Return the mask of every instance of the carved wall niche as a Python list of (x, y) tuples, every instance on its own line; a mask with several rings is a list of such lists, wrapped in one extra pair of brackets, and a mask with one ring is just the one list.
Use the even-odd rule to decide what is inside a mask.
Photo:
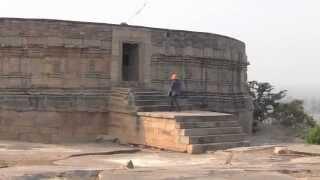
[(0, 69), (4, 70), (1, 72), (6, 75), (21, 74), (22, 70), (21, 62), (21, 58), (15, 57), (11, 57), (9, 58), (3, 58), (2, 61), (2, 68)]
[(41, 74), (41, 78), (38, 80), (37, 85), (42, 87), (51, 88), (61, 88), (63, 87), (64, 75), (64, 63), (63, 59), (51, 57), (48, 57), (43, 60), (41, 60), (43, 70)]
[(26, 88), (30, 86), (30, 83), (31, 75), (28, 71), (28, 60), (20, 57), (4, 57), (0, 59), (0, 88)]
[(218, 80), (218, 68), (213, 66), (208, 66), (206, 70), (207, 74), (207, 91), (210, 92), (218, 92), (218, 84), (217, 86)]
[(48, 57), (45, 59), (44, 68), (44, 75), (48, 77), (49, 78), (63, 78), (64, 70), (64, 60), (59, 58)]
[(109, 79), (110, 77), (110, 63), (109, 59), (95, 58), (91, 58), (89, 59), (83, 59), (82, 66), (82, 74), (84, 78), (99, 79)]
[(82, 88), (83, 87), (91, 87), (89, 88), (98, 87), (108, 87), (110, 82), (110, 59), (108, 58), (82, 58), (78, 61), (80, 61), (80, 76), (79, 76)]
[(89, 60), (88, 61), (87, 72), (90, 73), (95, 73), (96, 71), (96, 64), (95, 60), (91, 59)]

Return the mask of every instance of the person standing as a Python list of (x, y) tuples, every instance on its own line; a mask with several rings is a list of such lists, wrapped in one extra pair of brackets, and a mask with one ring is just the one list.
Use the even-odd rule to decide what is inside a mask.
[(170, 110), (172, 111), (174, 108), (175, 107), (177, 111), (179, 111), (181, 110), (178, 102), (178, 96), (182, 95), (181, 94), (181, 82), (178, 78), (176, 73), (172, 73), (171, 77), (170, 78), (171, 82), (170, 83), (168, 95), (170, 100)]

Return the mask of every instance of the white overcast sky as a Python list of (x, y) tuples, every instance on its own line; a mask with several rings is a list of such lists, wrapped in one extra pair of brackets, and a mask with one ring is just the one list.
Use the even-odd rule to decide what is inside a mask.
[(127, 20), (146, 2), (148, 2), (144, 10), (138, 15), (131, 19), (128, 23), (134, 25), (150, 26), (162, 28), (181, 29), (216, 33), (231, 36), (239, 39), (243, 41), (247, 44), (247, 54), (251, 65), (249, 67), (249, 80), (268, 81), (279, 87), (284, 88), (296, 86), (320, 89), (320, 77), (318, 72), (320, 68), (320, 0), (147, 0), (43, 0), (0, 0), (0, 17), (7, 17), (32, 18), (43, 18), (101, 22), (113, 23), (118, 24)]

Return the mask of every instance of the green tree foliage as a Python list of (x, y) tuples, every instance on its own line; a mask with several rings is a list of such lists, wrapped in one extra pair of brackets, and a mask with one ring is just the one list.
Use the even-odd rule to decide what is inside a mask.
[(312, 144), (320, 144), (320, 126), (318, 125), (310, 129), (309, 130), (307, 135), (306, 138), (307, 143)]
[(278, 106), (280, 100), (285, 97), (287, 91), (283, 90), (278, 92), (273, 92), (274, 90), (273, 86), (269, 83), (268, 82), (264, 82), (250, 81), (248, 84), (250, 94), (253, 98), (254, 112), (253, 111), (254, 119), (258, 121), (262, 121), (271, 116), (275, 107)]
[(294, 128), (298, 129), (301, 133), (305, 134), (306, 130), (315, 126), (317, 122), (311, 116), (306, 113), (303, 105), (303, 101), (299, 100), (294, 100), (290, 102), (280, 102), (286, 95), (287, 90), (283, 90), (278, 92), (274, 92), (274, 88), (271, 84), (267, 82), (262, 82), (252, 81), (248, 83), (248, 85), (250, 94), (253, 98), (254, 111), (253, 114), (254, 118), (253, 129), (255, 132), (257, 129), (257, 122), (263, 122), (266, 118), (271, 118), (285, 126)]
[(286, 103), (280, 103), (275, 106), (274, 111), (271, 115), (282, 124), (286, 126), (289, 126), (295, 128), (305, 129), (311, 127), (315, 127), (316, 123), (312, 116), (309, 115), (305, 112), (302, 100), (293, 100), (293, 101)]

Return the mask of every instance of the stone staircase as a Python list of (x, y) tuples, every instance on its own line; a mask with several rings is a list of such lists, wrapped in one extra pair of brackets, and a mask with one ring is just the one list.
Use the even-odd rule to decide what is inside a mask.
[[(169, 112), (170, 108), (168, 101), (167, 95), (163, 92), (150, 89), (138, 88), (113, 87), (111, 91), (110, 110), (113, 115), (112, 120), (115, 128), (125, 126), (132, 128), (132, 131), (127, 131), (130, 135), (123, 136), (122, 133), (125, 129), (112, 130), (115, 134), (125, 140), (135, 137), (141, 138), (141, 140), (132, 139), (127, 142), (138, 144), (143, 144), (171, 150), (186, 152), (195, 154), (213, 150), (224, 149), (249, 145), (248, 139), (247, 135), (243, 132), (242, 127), (233, 115), (221, 113), (204, 111), (195, 111), (197, 107), (190, 105), (186, 102), (180, 101), (182, 112)], [(120, 123), (121, 125), (116, 125)]]
[[(148, 118), (153, 118), (164, 119), (175, 122), (175, 129), (173, 129), (175, 135), (178, 136), (177, 141), (177, 146), (186, 145), (186, 151), (193, 154), (203, 153), (203, 152), (236, 147), (247, 146), (249, 145), (248, 137), (243, 131), (241, 126), (234, 116), (230, 114), (218, 113), (214, 112), (198, 111), (184, 112), (146, 112), (138, 113), (138, 115)], [(157, 131), (166, 131), (166, 128), (162, 129), (161, 128)]]
[(177, 127), (180, 131), (181, 136), (180, 141), (182, 143), (188, 144), (188, 152), (193, 153), (201, 153), (207, 151), (212, 151), (220, 149), (225, 149), (234, 147), (247, 146), (249, 145), (248, 136), (243, 132), (239, 122), (234, 119), (234, 116), (228, 114), (216, 113), (215, 114), (209, 113), (212, 115), (205, 115), (183, 116), (176, 119)]
[[(168, 97), (164, 92), (150, 89), (142, 88), (135, 88), (117, 87), (113, 87), (111, 91), (111, 100), (109, 106), (112, 111), (121, 112), (141, 112), (164, 111), (169, 111), (170, 109), (169, 101)], [(180, 107), (181, 105), (181, 110), (190, 110), (195, 107), (186, 103), (185, 100), (179, 99)]]

